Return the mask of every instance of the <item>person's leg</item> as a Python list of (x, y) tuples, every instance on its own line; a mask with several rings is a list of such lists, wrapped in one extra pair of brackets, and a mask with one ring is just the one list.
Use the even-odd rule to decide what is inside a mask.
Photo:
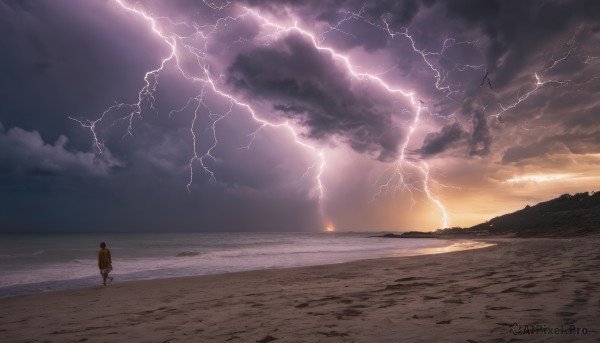
[(106, 286), (106, 282), (108, 275), (108, 273), (102, 273), (103, 279), (103, 285)]

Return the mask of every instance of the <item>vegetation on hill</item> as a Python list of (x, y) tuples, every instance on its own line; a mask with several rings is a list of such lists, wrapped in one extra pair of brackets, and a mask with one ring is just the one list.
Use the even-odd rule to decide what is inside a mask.
[(522, 210), (496, 217), (486, 222), (465, 229), (455, 228), (439, 230), (439, 233), (448, 234), (476, 234), (513, 234), (519, 237), (538, 236), (576, 236), (585, 235), (596, 232), (600, 234), (600, 192), (586, 192), (573, 195), (564, 194), (557, 198), (531, 206), (527, 205)]

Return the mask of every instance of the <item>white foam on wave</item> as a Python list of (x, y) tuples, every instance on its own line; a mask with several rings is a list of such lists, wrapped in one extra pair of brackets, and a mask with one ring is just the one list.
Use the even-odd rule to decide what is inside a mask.
[[(148, 249), (148, 244), (144, 245), (144, 250), (128, 251), (127, 247), (118, 247), (113, 250), (113, 275), (119, 280), (134, 280), (180, 276), (202, 275), (260, 269), (281, 268), (340, 263), (363, 259), (438, 253), (482, 247), (480, 244), (469, 241), (454, 242), (441, 240), (423, 239), (409, 239), (369, 238), (362, 236), (341, 237), (337, 236), (299, 236), (289, 237), (282, 235), (275, 238), (268, 236), (254, 245), (247, 237), (241, 242), (236, 242), (233, 235), (232, 241), (226, 247), (222, 243), (222, 238), (212, 247), (208, 241), (190, 250), (194, 245), (182, 240), (180, 245), (173, 241), (166, 245), (156, 244), (156, 248)], [(77, 258), (66, 261), (28, 265), (16, 270), (4, 270), (0, 283), (0, 297), (3, 288), (57, 282), (61, 282), (66, 285), (71, 282), (79, 288), (86, 283), (81, 280), (94, 283), (101, 279), (96, 260), (91, 258)], [(125, 257), (125, 252), (135, 256), (143, 253), (147, 256)], [(161, 256), (156, 256), (160, 252)]]

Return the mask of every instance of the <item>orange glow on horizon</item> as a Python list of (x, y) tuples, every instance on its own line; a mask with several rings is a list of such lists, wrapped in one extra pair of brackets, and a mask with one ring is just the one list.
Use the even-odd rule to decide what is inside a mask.
[(335, 231), (335, 227), (331, 224), (330, 224), (326, 226), (325, 230), (328, 232), (333, 232)]
[(530, 175), (525, 175), (508, 179), (503, 183), (513, 184), (518, 183), (539, 183), (557, 181), (573, 178), (574, 174), (532, 174)]

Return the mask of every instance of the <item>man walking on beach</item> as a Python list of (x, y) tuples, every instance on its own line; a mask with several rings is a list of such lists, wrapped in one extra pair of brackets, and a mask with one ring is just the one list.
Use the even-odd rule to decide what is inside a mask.
[(111, 276), (109, 279), (108, 275), (112, 269), (112, 263), (110, 250), (106, 246), (105, 242), (100, 242), (100, 250), (98, 253), (98, 265), (101, 274), (103, 278), (103, 283), (105, 287), (107, 278), (111, 284), (113, 279)]

